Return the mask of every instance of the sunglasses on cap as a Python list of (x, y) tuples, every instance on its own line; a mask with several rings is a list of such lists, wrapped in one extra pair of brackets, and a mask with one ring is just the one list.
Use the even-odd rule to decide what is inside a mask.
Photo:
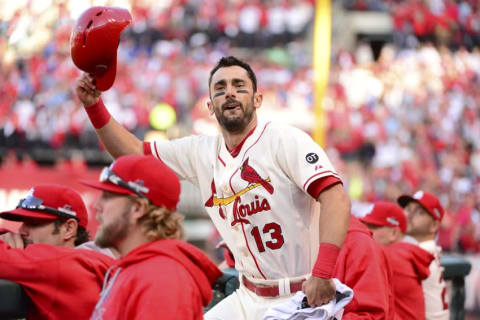
[(150, 190), (142, 184), (136, 182), (123, 180), (122, 178), (115, 173), (113, 171), (110, 167), (105, 167), (102, 171), (99, 178), (100, 182), (110, 182), (116, 185), (127, 189), (133, 192), (139, 196), (148, 200), (149, 200), (146, 195)]
[(57, 209), (47, 206), (43, 205), (43, 199), (37, 197), (31, 194), (25, 198), (20, 200), (20, 201), (16, 208), (19, 209), (19, 208), (27, 210), (36, 211), (40, 211), (49, 213), (63, 218), (68, 218), (66, 219), (72, 218), (78, 221), (81, 220), (77, 216), (76, 212), (70, 209), (66, 208), (57, 208)]

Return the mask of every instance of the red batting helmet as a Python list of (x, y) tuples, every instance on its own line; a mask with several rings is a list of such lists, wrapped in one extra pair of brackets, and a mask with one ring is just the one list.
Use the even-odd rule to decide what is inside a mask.
[(121, 31), (131, 23), (132, 18), (127, 9), (115, 7), (96, 6), (88, 9), (79, 17), (72, 32), (70, 42), (72, 59), (75, 65), (80, 69), (92, 75), (96, 81), (97, 90), (106, 91), (112, 86), (115, 79), (116, 72), (117, 50), (119, 44)]

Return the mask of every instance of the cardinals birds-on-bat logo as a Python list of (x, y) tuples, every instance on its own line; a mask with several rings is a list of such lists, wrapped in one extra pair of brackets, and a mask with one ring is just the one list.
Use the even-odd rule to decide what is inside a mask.
[(214, 179), (212, 179), (211, 186), (211, 190), (212, 194), (210, 198), (205, 202), (205, 206), (208, 207), (219, 206), (219, 215), (225, 220), (225, 215), (222, 209), (222, 206), (225, 206), (233, 202), (242, 195), (258, 187), (263, 186), (268, 193), (273, 194), (275, 188), (269, 183), (271, 178), (262, 179), (258, 173), (249, 164), (249, 159), (247, 158), (244, 162), (240, 168), (240, 177), (247, 182), (248, 182), (248, 186), (244, 188), (230, 197), (222, 198), (218, 198)]
[[(211, 188), (212, 195), (211, 196), (205, 203), (205, 206), (208, 207), (212, 207), (217, 204), (215, 203), (218, 198), (216, 198), (216, 190), (215, 183), (214, 179), (212, 179)], [(225, 216), (222, 209), (220, 205), (219, 206), (219, 214), (222, 219), (225, 219)]]
[(265, 190), (271, 194), (273, 194), (274, 188), (270, 183), (260, 177), (260, 175), (248, 164), (249, 158), (247, 158), (242, 165), (240, 169), (241, 169), (241, 178), (246, 181), (250, 184), (255, 184), (257, 183), (261, 185), (265, 188)]

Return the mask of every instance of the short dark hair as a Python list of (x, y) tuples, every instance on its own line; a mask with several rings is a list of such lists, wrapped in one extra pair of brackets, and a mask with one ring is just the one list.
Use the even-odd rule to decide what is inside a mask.
[(241, 67), (247, 71), (248, 76), (252, 82), (253, 86), (253, 91), (256, 92), (257, 90), (257, 81), (256, 76), (249, 64), (245, 62), (240, 60), (233, 56), (230, 56), (226, 57), (222, 57), (213, 69), (211, 70), (209, 80), (209, 89), (210, 87), (212, 78), (215, 72), (219, 69), (224, 67), (237, 66)]
[[(77, 228), (77, 232), (75, 240), (74, 245), (77, 246), (89, 241), (90, 239), (90, 235), (88, 231), (82, 226), (78, 225)], [(62, 219), (58, 219), (54, 221), (54, 229), (53, 234), (58, 234), (60, 226), (64, 224), (67, 221)]]

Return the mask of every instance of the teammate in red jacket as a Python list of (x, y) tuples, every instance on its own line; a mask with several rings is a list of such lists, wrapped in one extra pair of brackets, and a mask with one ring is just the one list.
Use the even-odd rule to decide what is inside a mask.
[(372, 233), (356, 218), (352, 216), (350, 219), (350, 224), (345, 241), (338, 257), (333, 276), (354, 290), (354, 299), (345, 307), (345, 311), (342, 319), (349, 320), (366, 319), (394, 319), (394, 305), (392, 289), (390, 285), (391, 277), (391, 270), (383, 248), (372, 239)]
[(446, 320), (450, 319), (450, 313), (448, 305), (449, 300), (446, 290), (446, 284), (443, 278), (443, 268), (441, 265), (441, 256), (442, 248), (437, 244), (435, 240), (440, 224), (445, 212), (438, 198), (433, 194), (426, 191), (420, 190), (412, 195), (402, 195), (396, 200), (404, 209), (408, 222), (408, 227), (406, 233), (414, 239), (419, 247), (425, 250), (433, 255), (435, 259), (431, 263), (429, 267), (430, 273), (429, 277), (422, 282), (423, 291), (425, 299), (426, 320)]
[(120, 320), (177, 319), (203, 319), (203, 307), (209, 303), (212, 297), (211, 286), (221, 274), (219, 270), (202, 251), (187, 243), (178, 240), (182, 233), (181, 223), (183, 218), (175, 211), (179, 199), (180, 184), (176, 174), (162, 162), (150, 156), (130, 155), (118, 158), (109, 168), (105, 168), (100, 177), (100, 182), (85, 182), (90, 186), (102, 190), (102, 194), (96, 204), (100, 225), (94, 242), (101, 247), (113, 247), (118, 250), (122, 258), (108, 270), (102, 292), (91, 319), (111, 319)]
[(434, 257), (429, 253), (413, 243), (409, 242), (409, 239), (404, 237), (407, 226), (407, 221), (402, 209), (397, 205), (393, 203), (381, 202), (377, 202), (372, 207), (369, 213), (361, 219), (372, 231), (376, 240), (380, 243), (384, 245), (392, 267), (392, 279), (395, 301), (395, 309), (396, 319), (407, 320), (418, 320), (425, 319), (425, 306), (422, 286), (421, 282), (429, 276), (429, 266)]
[(32, 302), (28, 312), (27, 319), (88, 319), (94, 307), (102, 286), (105, 272), (115, 260), (106, 255), (92, 250), (73, 249), (77, 245), (88, 240), (88, 234), (85, 230), (88, 223), (88, 218), (85, 206), (79, 194), (70, 188), (56, 185), (45, 185), (32, 188), (26, 198), (21, 200), (16, 209), (0, 213), (1, 218), (19, 221), (23, 221), (19, 234), (8, 233), (0, 236), (0, 278), (13, 281), (21, 285)]

